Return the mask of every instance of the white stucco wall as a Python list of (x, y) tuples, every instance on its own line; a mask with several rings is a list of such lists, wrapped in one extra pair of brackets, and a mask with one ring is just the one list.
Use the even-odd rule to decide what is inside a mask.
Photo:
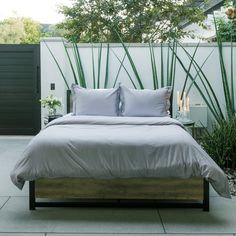
[[(66, 87), (61, 75), (56, 65), (45, 44), (45, 41), (57, 59), (66, 77), (70, 86), (73, 82), (73, 78), (68, 59), (67, 59), (63, 45), (60, 38), (44, 38), (41, 43), (41, 97), (43, 98), (50, 94), (53, 94), (62, 99), (63, 104), (63, 108), (60, 112), (65, 115), (66, 111)], [(212, 54), (203, 68), (203, 69), (207, 76), (223, 106), (224, 102), (223, 97), (223, 89), (221, 83), (221, 76), (219, 63), (217, 46), (213, 43), (205, 43), (200, 45), (195, 57), (196, 61), (201, 64), (213, 50)], [(129, 46), (129, 51), (133, 59), (142, 80), (144, 84), (145, 88), (153, 88), (152, 83), (152, 74), (149, 48), (147, 44), (133, 44)], [(117, 44), (110, 44), (109, 73), (109, 82), (108, 86), (112, 87), (116, 75), (120, 64), (113, 52), (114, 51), (121, 61), (125, 53), (121, 45)], [(90, 44), (80, 44), (78, 45), (86, 77), (90, 79), (87, 82), (90, 88), (92, 85), (92, 52)], [(174, 96), (174, 111), (177, 111), (176, 98), (176, 91), (181, 91), (186, 75), (181, 66), (177, 62), (176, 75), (176, 82)], [(190, 93), (190, 102), (192, 106), (199, 104), (204, 104), (203, 100), (194, 87)], [(133, 87), (124, 69), (121, 69), (119, 77), (119, 81), (130, 87)], [(180, 48), (178, 48), (178, 55), (188, 68), (189, 60), (184, 51)], [(230, 44), (225, 44), (226, 63), (228, 58), (227, 68), (230, 68)], [(160, 74), (160, 48), (158, 45), (155, 49), (156, 61)], [(184, 44), (184, 46), (188, 52), (192, 54), (197, 44)], [(127, 58), (126, 57), (124, 64), (129, 71), (131, 76), (134, 77), (134, 75)], [(101, 55), (104, 64), (105, 62), (107, 48), (105, 44)], [(101, 73), (101, 84), (103, 84), (105, 73), (105, 63)], [(51, 92), (50, 87), (50, 83), (55, 83), (55, 90)], [(96, 58), (98, 51), (95, 44), (94, 49), (95, 58)], [(44, 109), (42, 109), (42, 118), (48, 112)], [(236, 62), (236, 44), (234, 50), (234, 56)], [(162, 49), (167, 53), (167, 46)], [(68, 49), (72, 54), (72, 48)], [(208, 113), (208, 118), (211, 119), (209, 112)]]

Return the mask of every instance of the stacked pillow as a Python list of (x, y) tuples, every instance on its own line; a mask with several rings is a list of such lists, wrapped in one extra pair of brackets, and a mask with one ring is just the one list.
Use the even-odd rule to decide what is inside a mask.
[(82, 88), (77, 85), (72, 85), (73, 107), (73, 115), (84, 115), (107, 116), (126, 116), (149, 117), (163, 117), (169, 115), (170, 101), (171, 91), (171, 87), (165, 87), (160, 89), (154, 90), (146, 89), (140, 90), (134, 89), (130, 89), (123, 85), (121, 85), (117, 88), (105, 89), (86, 89)]

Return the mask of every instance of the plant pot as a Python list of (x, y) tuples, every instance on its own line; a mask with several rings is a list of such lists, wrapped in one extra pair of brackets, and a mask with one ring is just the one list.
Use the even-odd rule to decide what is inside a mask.
[(50, 108), (48, 111), (48, 116), (50, 117), (51, 116), (55, 116), (56, 114), (56, 108)]

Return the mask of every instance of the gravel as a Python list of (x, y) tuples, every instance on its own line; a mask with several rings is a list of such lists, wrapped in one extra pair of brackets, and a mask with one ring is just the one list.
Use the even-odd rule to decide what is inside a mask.
[(225, 172), (229, 181), (230, 192), (232, 196), (236, 196), (236, 170), (226, 170)]

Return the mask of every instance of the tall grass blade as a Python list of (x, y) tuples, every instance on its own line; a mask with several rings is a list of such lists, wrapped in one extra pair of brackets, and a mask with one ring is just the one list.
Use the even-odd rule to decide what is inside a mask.
[(232, 107), (233, 115), (235, 116), (236, 111), (235, 107), (235, 103), (234, 88), (234, 58), (233, 49), (233, 45), (232, 36), (231, 39), (231, 50), (230, 48), (231, 52), (231, 91), (232, 103)]
[(80, 85), (84, 88), (88, 87), (87, 86), (86, 83), (86, 79), (84, 73), (84, 71), (81, 58), (80, 53), (78, 47), (76, 43), (73, 43), (73, 46), (75, 54), (76, 63), (79, 77), (80, 83)]
[(105, 75), (104, 88), (107, 88), (108, 84), (109, 74), (109, 59), (110, 49), (110, 45), (108, 42), (107, 47), (106, 62), (106, 70)]
[[(216, 109), (213, 109), (211, 104), (209, 102), (206, 96), (205, 95), (205, 94), (195, 81), (194, 81), (194, 77), (190, 74), (189, 73), (189, 78), (193, 81), (195, 86), (205, 102), (213, 115), (217, 122), (220, 123), (222, 119), (220, 118), (218, 114), (215, 110)], [(186, 73), (188, 72), (188, 68), (187, 70), (186, 68), (182, 61), (177, 54), (175, 54), (178, 61)]]
[(155, 58), (154, 49), (152, 43), (149, 42), (149, 48), (151, 63), (152, 71), (153, 85), (154, 89), (157, 89), (158, 87), (158, 78), (157, 73), (156, 62)]
[[(191, 57), (190, 62), (187, 73), (186, 72), (186, 76), (183, 87), (181, 94), (181, 100), (183, 99), (183, 95), (185, 91), (188, 79), (191, 69), (196, 53), (199, 47), (200, 41), (195, 48), (193, 55)], [(184, 102), (186, 102), (185, 100)]]
[(166, 85), (164, 86), (168, 86), (170, 81), (169, 75), (170, 73), (170, 54), (169, 49), (170, 51), (169, 44), (168, 42), (167, 56), (167, 66), (166, 70), (167, 68), (166, 75)]
[(99, 49), (98, 50), (98, 65), (97, 80), (97, 88), (100, 88), (100, 81), (101, 75), (100, 77), (101, 73), (101, 68), (102, 54), (102, 48), (103, 46), (101, 42)]
[(223, 49), (221, 37), (218, 30), (216, 20), (214, 15), (214, 22), (215, 26), (216, 34), (219, 56), (221, 72), (222, 84), (223, 84), (224, 94), (226, 105), (228, 118), (231, 118), (234, 112), (232, 108), (232, 99), (230, 95), (230, 89), (229, 87), (227, 74), (225, 65), (223, 53)]
[(42, 42), (44, 42), (52, 57), (57, 66), (64, 81), (68, 90), (70, 89), (70, 88), (67, 81), (65, 76), (58, 62), (53, 53), (48, 45), (45, 41)]
[[(170, 45), (170, 48), (172, 52), (171, 60), (170, 79), (169, 84), (166, 85), (168, 86), (172, 86), (172, 88), (174, 88), (175, 82), (176, 66), (176, 60), (175, 53), (177, 53), (177, 44), (175, 40), (174, 41), (172, 45), (171, 47)], [(172, 47), (173, 45), (173, 49)]]
[(163, 51), (163, 43), (161, 43), (161, 87), (164, 87), (164, 59), (163, 56), (164, 58)]
[[(212, 102), (213, 110), (215, 107), (215, 110), (218, 115), (220, 119), (224, 119), (224, 115), (223, 113), (217, 97), (214, 91), (205, 74), (197, 62), (193, 58), (194, 66), (195, 70), (198, 71), (198, 70), (200, 71), (199, 76), (199, 78), (203, 85), (205, 89), (205, 94), (206, 92), (211, 102), (212, 100), (213, 98), (215, 102), (216, 103)], [(179, 43), (178, 44), (185, 52), (190, 59), (192, 57), (184, 47)], [(216, 104), (217, 108), (216, 109), (214, 104)], [(196, 84), (194, 81), (194, 85), (196, 86)], [(206, 85), (205, 83), (206, 81)], [(211, 96), (210, 94), (211, 92)]]
[(186, 91), (186, 95), (187, 97), (191, 89), (194, 84), (194, 82), (198, 77), (200, 73), (200, 71), (201, 68), (202, 70), (205, 64), (208, 60), (214, 51), (214, 48), (204, 61), (200, 67), (200, 69), (199, 68), (198, 70), (194, 64), (194, 66), (197, 71), (196, 75), (194, 77), (194, 81), (192, 81), (187, 90)]
[(137, 89), (137, 87), (134, 82), (132, 78), (132, 77), (127, 69), (124, 65), (124, 60), (121, 61), (120, 59), (114, 51), (115, 50), (111, 50), (113, 51), (113, 53), (117, 59), (120, 63), (120, 64), (126, 72), (134, 88)]
[(133, 71), (135, 75), (140, 88), (140, 89), (144, 89), (144, 87), (138, 72), (133, 60), (126, 45), (124, 43), (118, 32), (116, 30), (116, 32), (121, 43), (127, 55), (127, 59), (128, 58)]
[(63, 45), (68, 59), (70, 66), (71, 69), (73, 74), (75, 84), (78, 84), (77, 75), (76, 75), (74, 67), (72, 62), (67, 48), (65, 44), (64, 40), (62, 40)]
[[(125, 53), (121, 61), (120, 62), (119, 68), (116, 75), (113, 85), (113, 88), (116, 86), (119, 76), (121, 69), (123, 66), (124, 61), (126, 57), (126, 53)], [(114, 53), (113, 49), (112, 52)]]
[(92, 44), (92, 64), (93, 78), (93, 86), (94, 90), (96, 87), (96, 83), (95, 68), (94, 53), (94, 47)]

